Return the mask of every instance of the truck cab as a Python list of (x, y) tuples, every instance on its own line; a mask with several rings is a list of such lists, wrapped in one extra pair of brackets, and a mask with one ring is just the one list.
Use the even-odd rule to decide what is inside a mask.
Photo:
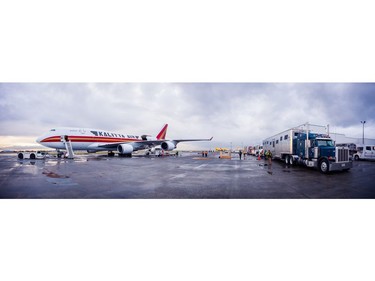
[[(327, 173), (331, 171), (344, 170), (348, 170), (352, 167), (352, 163), (349, 158), (349, 149), (344, 147), (337, 147), (334, 142), (329, 136), (317, 134), (309, 133), (308, 140), (306, 134), (301, 134), (296, 138), (298, 155), (305, 165), (311, 167), (316, 167), (323, 173)], [(308, 153), (305, 152), (307, 148)]]
[(309, 151), (309, 157), (310, 159), (322, 157), (326, 157), (329, 160), (335, 160), (335, 147), (334, 143), (331, 139), (327, 138), (317, 138), (313, 140), (311, 140)]

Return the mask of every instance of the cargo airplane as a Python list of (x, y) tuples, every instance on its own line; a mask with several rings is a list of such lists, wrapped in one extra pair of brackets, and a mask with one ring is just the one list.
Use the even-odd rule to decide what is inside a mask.
[(52, 129), (47, 133), (37, 139), (36, 142), (44, 146), (58, 150), (63, 149), (69, 150), (67, 146), (67, 142), (70, 146), (72, 151), (75, 150), (85, 150), (90, 153), (94, 153), (100, 151), (108, 151), (108, 155), (113, 156), (115, 151), (121, 156), (131, 157), (132, 152), (140, 150), (148, 149), (152, 152), (155, 151), (155, 146), (160, 146), (163, 150), (168, 151), (175, 149), (178, 143), (183, 142), (206, 141), (210, 141), (213, 139), (190, 139), (166, 140), (166, 136), (168, 125), (166, 123), (156, 137), (153, 137), (149, 135), (134, 135), (114, 133), (102, 130), (92, 129), (70, 128), (60, 128)]

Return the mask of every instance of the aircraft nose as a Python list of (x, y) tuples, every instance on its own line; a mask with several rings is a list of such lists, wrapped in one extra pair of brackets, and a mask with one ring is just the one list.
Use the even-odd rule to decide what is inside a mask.
[(43, 139), (43, 136), (41, 136), (37, 138), (36, 141), (36, 142), (40, 144)]

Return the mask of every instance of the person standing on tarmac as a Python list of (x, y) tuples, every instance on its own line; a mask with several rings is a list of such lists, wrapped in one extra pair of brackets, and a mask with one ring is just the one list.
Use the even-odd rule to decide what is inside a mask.
[(271, 166), (272, 164), (272, 154), (270, 150), (269, 149), (266, 153), (266, 156), (268, 160), (268, 165)]
[(242, 152), (243, 151), (239, 150), (239, 157), (241, 161), (242, 159)]

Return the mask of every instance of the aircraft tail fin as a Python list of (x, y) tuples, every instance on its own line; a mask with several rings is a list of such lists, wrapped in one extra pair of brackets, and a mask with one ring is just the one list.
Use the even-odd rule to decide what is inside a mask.
[(159, 133), (156, 138), (158, 139), (156, 140), (162, 140), (166, 139), (167, 130), (168, 126), (168, 124), (165, 124)]

